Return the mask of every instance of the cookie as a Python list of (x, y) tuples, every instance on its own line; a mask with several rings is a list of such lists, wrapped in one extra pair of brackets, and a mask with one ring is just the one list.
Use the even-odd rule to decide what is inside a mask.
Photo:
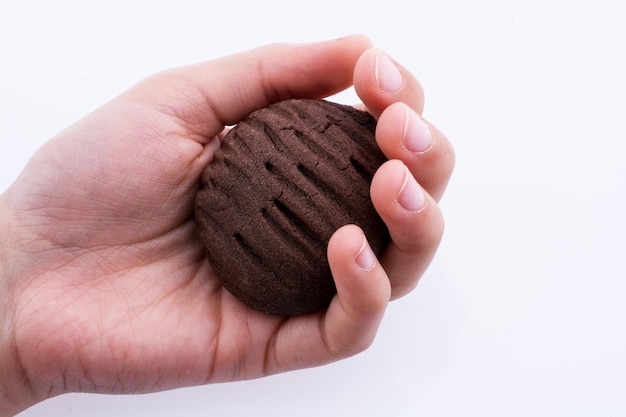
[(195, 213), (199, 237), (206, 250), (206, 255), (214, 271), (226, 289), (245, 304), (265, 313), (284, 315), (303, 314), (326, 308), (336, 291), (326, 255), (327, 245), (332, 234), (342, 225), (355, 224), (363, 229), (375, 254), (380, 255), (390, 239), (387, 229), (371, 203), (369, 191), (373, 174), (386, 159), (377, 145), (374, 136), (376, 121), (370, 114), (350, 107), (322, 100), (286, 100), (256, 111), (230, 130), (202, 176), (202, 187), (195, 198)]

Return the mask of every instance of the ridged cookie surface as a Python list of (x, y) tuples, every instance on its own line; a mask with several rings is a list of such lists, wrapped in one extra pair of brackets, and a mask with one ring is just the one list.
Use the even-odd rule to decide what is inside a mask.
[(389, 240), (388, 231), (371, 203), (369, 189), (373, 174), (385, 160), (374, 139), (376, 121), (370, 114), (350, 107), (321, 100), (286, 100), (254, 112), (230, 131), (203, 174), (203, 185), (195, 199), (195, 212), (199, 234), (212, 268), (227, 289), (241, 301), (258, 310), (268, 313), (286, 315), (303, 314), (326, 307), (336, 291), (326, 256), (327, 244), (332, 234), (344, 224), (357, 224), (364, 230), (374, 252), (379, 256)]

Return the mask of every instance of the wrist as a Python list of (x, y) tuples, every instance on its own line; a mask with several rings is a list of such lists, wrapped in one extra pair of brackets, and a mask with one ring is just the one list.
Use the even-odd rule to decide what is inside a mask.
[(15, 338), (15, 278), (11, 273), (11, 257), (9, 245), (11, 241), (10, 220), (10, 214), (3, 200), (4, 195), (0, 195), (0, 320), (0, 417), (12, 416), (27, 408), (35, 402), (29, 392), (27, 379), (20, 364), (19, 353)]

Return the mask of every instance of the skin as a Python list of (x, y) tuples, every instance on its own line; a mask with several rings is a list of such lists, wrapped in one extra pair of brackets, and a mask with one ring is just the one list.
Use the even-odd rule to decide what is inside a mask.
[[(372, 343), (388, 302), (409, 292), (429, 265), (443, 233), (443, 217), (437, 205), (452, 171), (454, 156), (451, 145), (441, 132), (429, 124), (433, 144), (424, 152), (410, 152), (404, 145), (406, 114), (422, 114), (424, 92), (416, 79), (395, 61), (402, 81), (392, 92), (381, 88), (390, 73), (379, 65), (383, 54), (361, 35), (306, 45), (277, 44), (191, 66), (162, 72), (148, 78), (48, 141), (32, 158), (14, 183), (0, 197), (0, 417), (14, 414), (48, 398), (68, 392), (143, 393), (199, 384), (255, 378), (295, 369), (321, 365), (359, 353)], [(252, 111), (285, 98), (324, 98), (353, 84), (365, 107), (379, 119), (377, 141), (390, 160), (379, 169), (371, 185), (372, 201), (390, 230), (392, 241), (381, 259), (374, 259), (360, 229), (350, 224), (336, 231), (328, 245), (328, 257), (338, 292), (327, 310), (300, 317), (269, 316), (250, 309), (231, 296), (216, 279), (195, 236), (192, 205), (202, 170), (218, 147), (225, 127), (236, 123)], [(420, 207), (405, 208), (407, 196), (423, 202)]]

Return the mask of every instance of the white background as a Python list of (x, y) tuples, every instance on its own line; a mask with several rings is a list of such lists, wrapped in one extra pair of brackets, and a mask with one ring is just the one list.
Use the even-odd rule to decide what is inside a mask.
[[(361, 355), (333, 365), (251, 381), (190, 388), (139, 396), (66, 395), (44, 402), (21, 414), (27, 416), (484, 416), (626, 416), (626, 264), (624, 246), (626, 231), (626, 103), (626, 29), (622, 1), (530, 0), (465, 0), (255, 1), (43, 1), (12, 2), (0, 8), (0, 191), (8, 187), (40, 143), (154, 71), (217, 57), (275, 41), (315, 41), (356, 32), (363, 33), (420, 77), (426, 92), (426, 117), (442, 129), (455, 144), (458, 165), (443, 204), (448, 226), (439, 254), (415, 292), (391, 305), (373, 347)], [(351, 103), (356, 97), (350, 91), (336, 100)]]

